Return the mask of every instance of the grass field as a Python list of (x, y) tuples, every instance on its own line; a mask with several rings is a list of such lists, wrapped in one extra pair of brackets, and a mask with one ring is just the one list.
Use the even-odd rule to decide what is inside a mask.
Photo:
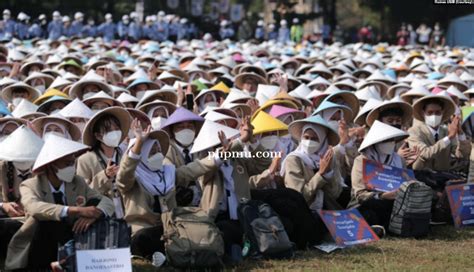
[[(291, 260), (245, 261), (240, 265), (234, 268), (228, 267), (229, 271), (333, 271), (345, 271), (349, 270), (362, 271), (404, 271), (408, 270), (425, 271), (474, 271), (474, 228), (458, 230), (451, 226), (437, 226), (432, 228), (432, 234), (427, 238), (420, 240), (395, 238), (391, 237), (385, 238), (375, 243), (337, 251), (330, 254), (326, 254), (316, 250), (312, 251), (298, 251), (295, 258)], [(152, 265), (134, 260), (134, 271), (141, 272), (158, 271)], [(174, 271), (169, 267), (158, 269), (162, 271)]]

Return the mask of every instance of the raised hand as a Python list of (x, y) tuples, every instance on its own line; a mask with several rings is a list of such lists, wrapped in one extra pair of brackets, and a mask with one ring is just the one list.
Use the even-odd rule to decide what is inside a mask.
[(245, 143), (246, 142), (251, 141), (253, 136), (253, 127), (251, 124), (250, 120), (250, 116), (244, 116), (241, 123), (240, 128), (240, 140)]
[(321, 160), (320, 161), (320, 167), (318, 173), (321, 175), (323, 175), (329, 172), (330, 172), (331, 168), (332, 160), (334, 153), (334, 152), (331, 146), (329, 146), (328, 149)]

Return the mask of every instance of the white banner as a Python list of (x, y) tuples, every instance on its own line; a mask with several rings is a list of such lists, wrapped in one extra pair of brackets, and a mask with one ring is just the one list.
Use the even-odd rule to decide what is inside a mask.
[(92, 272), (132, 272), (131, 255), (130, 248), (121, 248), (117, 249), (91, 250), (76, 250), (77, 264), (77, 270), (81, 272), (87, 271)]

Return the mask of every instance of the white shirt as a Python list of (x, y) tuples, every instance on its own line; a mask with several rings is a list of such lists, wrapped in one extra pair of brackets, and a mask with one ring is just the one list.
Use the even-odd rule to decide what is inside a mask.
[[(185, 154), (183, 150), (184, 150), (184, 147), (182, 147), (178, 144), (176, 144), (176, 146), (180, 152), (182, 156), (183, 159), (185, 159), (186, 154)], [(193, 145), (192, 144), (189, 146), (185, 148), (188, 149), (189, 152), (191, 151)], [(190, 156), (193, 161), (194, 159), (194, 158), (193, 154), (189, 153), (189, 155)]]

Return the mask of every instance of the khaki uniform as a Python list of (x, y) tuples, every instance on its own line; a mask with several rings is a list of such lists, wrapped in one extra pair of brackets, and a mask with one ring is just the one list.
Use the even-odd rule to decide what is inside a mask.
[(471, 144), (469, 140), (459, 141), (453, 139), (448, 146), (442, 139), (447, 136), (447, 129), (442, 127), (439, 131), (438, 141), (436, 142), (428, 126), (422, 122), (414, 119), (414, 125), (407, 131), (410, 135), (408, 139), (409, 146), (413, 147), (417, 146), (421, 149), (421, 153), (419, 157), (413, 164), (413, 170), (423, 170), (430, 169), (436, 171), (446, 171), (454, 169), (452, 163), (453, 163), (452, 156), (459, 159), (468, 159), (471, 148)]
[(329, 197), (334, 200), (338, 198), (342, 190), (340, 167), (335, 155), (333, 158), (331, 168), (333, 174), (331, 178), (327, 179), (322, 176), (306, 165), (302, 159), (297, 156), (291, 155), (286, 158), (285, 166), (284, 181), (286, 187), (293, 189), (301, 193), (310, 206), (315, 200), (317, 190), (323, 190), (325, 197)]
[[(5, 268), (9, 270), (23, 268), (28, 265), (28, 257), (29, 249), (39, 220), (40, 221), (61, 221), (61, 212), (64, 206), (60, 205), (54, 204), (54, 198), (50, 187), (50, 183), (46, 176), (43, 174), (22, 182), (20, 186), (21, 200), (26, 212), (26, 221), (17, 233), (13, 237), (9, 244), (7, 257), (5, 263)], [(77, 198), (80, 196), (85, 198), (85, 202), (91, 199), (101, 199), (97, 207), (104, 211), (109, 215), (114, 214), (114, 209), (113, 202), (88, 186), (82, 177), (76, 175), (71, 183), (64, 183), (65, 189), (65, 196), (68, 206), (75, 206)]]
[[(267, 169), (271, 163), (271, 159), (265, 158), (237, 158), (228, 161), (233, 167), (232, 177), (234, 181), (234, 187), (237, 198), (239, 200), (243, 198), (251, 199), (250, 190), (251, 189), (256, 187), (252, 180), (249, 176), (257, 175)], [(219, 204), (223, 199), (225, 195), (224, 178), (220, 170), (216, 169), (215, 171), (208, 173), (199, 179), (200, 186), (203, 188), (203, 195), (200, 203), (200, 207), (209, 214), (210, 217), (215, 219), (219, 213)], [(240, 141), (233, 141), (231, 145), (230, 151), (242, 151), (243, 147)], [(264, 151), (263, 146), (259, 145), (256, 148), (251, 154), (255, 154), (255, 152)]]
[(93, 151), (89, 151), (79, 157), (77, 161), (77, 167), (76, 171), (77, 175), (83, 177), (89, 186), (94, 189), (98, 191), (102, 194), (110, 198), (113, 198), (112, 183), (113, 179), (109, 179), (105, 174), (105, 170), (97, 154)]
[[(156, 226), (162, 224), (161, 218), (161, 214), (153, 212), (154, 197), (146, 191), (146, 189), (136, 180), (135, 171), (140, 161), (132, 158), (130, 158), (127, 153), (122, 159), (116, 181), (117, 187), (121, 194), (123, 199), (125, 216), (124, 218), (132, 228), (132, 235), (141, 229)], [(176, 168), (176, 176), (175, 185), (187, 186), (189, 182), (194, 180), (203, 175), (216, 169), (215, 161), (206, 158), (201, 160), (193, 162), (185, 166)], [(159, 198), (162, 209), (172, 210), (176, 206), (175, 191), (174, 189), (164, 196)]]

